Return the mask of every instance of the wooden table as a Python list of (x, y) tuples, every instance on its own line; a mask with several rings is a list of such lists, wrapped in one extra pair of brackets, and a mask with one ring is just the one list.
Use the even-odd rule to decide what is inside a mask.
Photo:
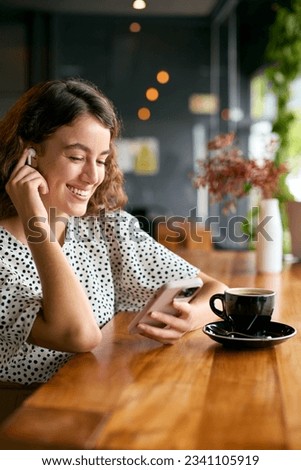
[[(301, 342), (299, 334), (279, 345), (263, 349), (230, 350), (213, 341), (200, 330), (188, 334), (174, 346), (165, 346), (137, 335), (131, 337), (127, 332), (127, 325), (131, 317), (131, 313), (119, 313), (103, 330), (103, 343), (92, 353), (80, 354), (74, 357), (46, 384), (33, 394), (2, 428), (2, 448), (37, 449), (204, 449), (259, 449), (301, 449)], [(254, 253), (246, 252), (215, 251), (208, 253), (183, 250), (180, 255), (232, 286), (260, 286), (277, 290), (277, 303), (273, 320), (288, 324), (301, 331), (301, 263), (287, 264), (280, 275), (256, 275)], [(204, 324), (219, 319), (208, 310), (208, 314), (204, 316)]]

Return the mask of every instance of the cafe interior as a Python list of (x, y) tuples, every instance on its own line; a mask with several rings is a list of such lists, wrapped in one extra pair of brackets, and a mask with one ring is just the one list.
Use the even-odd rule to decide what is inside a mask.
[[(119, 312), (103, 329), (103, 341), (94, 351), (75, 355), (46, 383), (28, 393), (13, 413), (4, 420), (0, 429), (1, 449), (162, 450), (239, 450), (244, 463), (257, 464), (255, 450), (301, 450), (301, 343), (298, 332), (301, 328), (300, 306), (301, 302), (301, 192), (301, 54), (299, 71), (289, 84), (290, 106), (296, 117), (288, 138), (291, 143), (286, 162), (290, 169), (285, 181), (290, 195), (288, 202), (269, 196), (276, 204), (263, 214), (269, 219), (260, 219), (260, 195), (252, 190), (233, 198), (230, 193), (235, 177), (229, 165), (220, 187), (222, 197), (216, 200), (209, 184), (198, 184), (201, 166), (219, 154), (238, 156), (261, 165), (267, 160), (273, 163), (282, 142), (275, 130), (279, 101), (267, 78), (269, 44), (278, 44), (274, 34), (288, 32), (294, 13), (301, 20), (300, 4), (291, 0), (0, 0), (0, 116), (4, 114), (26, 89), (40, 81), (78, 77), (92, 81), (112, 100), (122, 121), (122, 131), (117, 143), (119, 165), (123, 172), (128, 200), (126, 210), (137, 218), (141, 228), (157, 241), (195, 266), (233, 288), (250, 288), (276, 293), (272, 320), (264, 331), (245, 336), (219, 332), (221, 322), (209, 305), (202, 327), (185, 335), (173, 346), (165, 346), (149, 338), (127, 332), (132, 312)], [(260, 248), (260, 236), (253, 235), (259, 227), (266, 236)], [(231, 145), (217, 146), (227, 135)], [(218, 167), (212, 169), (214, 182), (218, 180)], [(301, 35), (296, 33), (301, 52)]]

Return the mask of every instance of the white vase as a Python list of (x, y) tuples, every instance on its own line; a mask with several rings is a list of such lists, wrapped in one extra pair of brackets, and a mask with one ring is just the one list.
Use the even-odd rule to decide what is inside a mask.
[(277, 273), (281, 272), (283, 264), (283, 230), (278, 199), (274, 198), (262, 200), (260, 204), (256, 243), (256, 255), (257, 271), (264, 273)]

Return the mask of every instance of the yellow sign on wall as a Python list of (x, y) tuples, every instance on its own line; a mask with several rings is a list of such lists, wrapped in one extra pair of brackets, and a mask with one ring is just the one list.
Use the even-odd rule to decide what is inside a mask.
[(119, 165), (123, 172), (133, 172), (139, 175), (153, 175), (158, 173), (159, 169), (159, 143), (158, 139), (150, 137), (143, 138), (132, 138), (120, 139), (117, 143)]

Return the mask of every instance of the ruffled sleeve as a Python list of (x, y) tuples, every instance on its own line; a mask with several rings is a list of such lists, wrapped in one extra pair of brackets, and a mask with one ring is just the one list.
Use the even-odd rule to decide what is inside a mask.
[(11, 266), (7, 264), (2, 260), (0, 263), (0, 310), (1, 314), (0, 323), (0, 363), (2, 367), (6, 366), (12, 358), (20, 352), (20, 349), (28, 348), (32, 347), (26, 343), (34, 321), (38, 313), (42, 306), (41, 294), (33, 292), (32, 288), (28, 285), (20, 278), (20, 274)]
[(162, 285), (168, 281), (194, 277), (198, 274), (199, 269), (193, 266), (157, 242), (145, 232), (140, 229), (138, 220), (125, 212), (121, 212), (106, 216), (106, 235), (110, 245), (110, 252), (112, 255), (111, 265), (114, 277), (114, 281), (116, 290), (116, 311), (125, 310), (138, 311), (142, 308), (153, 293)]

